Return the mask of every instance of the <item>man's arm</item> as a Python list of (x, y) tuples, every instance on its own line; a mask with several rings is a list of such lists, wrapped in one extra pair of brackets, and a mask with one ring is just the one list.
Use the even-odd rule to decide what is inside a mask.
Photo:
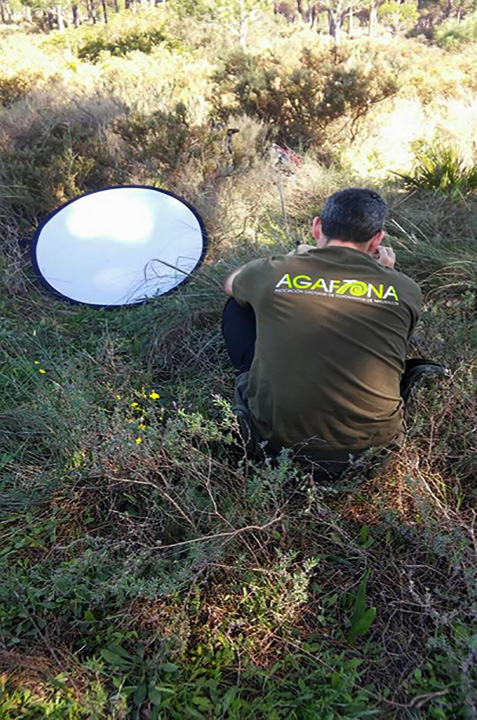
[(374, 256), (377, 262), (384, 267), (394, 268), (396, 258), (394, 250), (390, 247), (380, 245), (377, 250)]
[(230, 273), (225, 280), (223, 285), (223, 289), (226, 295), (233, 298), (233, 282), (234, 280), (246, 265), (242, 265)]
[(316, 244), (315, 246), (307, 244), (299, 244), (296, 248), (286, 254), (289, 256), (297, 255), (305, 253), (311, 250), (316, 249)]

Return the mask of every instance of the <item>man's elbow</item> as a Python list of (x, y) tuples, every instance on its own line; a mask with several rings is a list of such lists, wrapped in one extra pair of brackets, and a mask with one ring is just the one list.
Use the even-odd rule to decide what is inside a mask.
[(242, 270), (243, 266), (237, 268), (232, 272), (228, 275), (224, 282), (223, 287), (224, 292), (227, 296), (232, 297), (234, 296), (233, 288), (233, 284), (235, 279)]
[(227, 277), (223, 284), (223, 290), (226, 295), (230, 297), (233, 297), (233, 278)]

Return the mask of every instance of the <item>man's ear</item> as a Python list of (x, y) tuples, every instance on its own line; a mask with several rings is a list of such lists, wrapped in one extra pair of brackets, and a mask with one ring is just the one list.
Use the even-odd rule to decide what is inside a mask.
[(312, 228), (312, 233), (316, 243), (317, 247), (322, 248), (326, 244), (327, 240), (323, 233), (322, 228), (322, 222), (320, 217), (315, 217), (313, 221)]
[(374, 254), (377, 250), (385, 236), (385, 232), (380, 230), (376, 235), (372, 237), (370, 241), (366, 252), (370, 254)]

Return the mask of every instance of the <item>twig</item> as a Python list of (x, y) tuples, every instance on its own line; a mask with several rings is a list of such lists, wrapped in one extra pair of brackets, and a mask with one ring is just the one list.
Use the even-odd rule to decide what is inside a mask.
[(36, 621), (33, 615), (22, 601), (22, 600), (18, 592), (14, 591), (14, 594), (20, 606), (27, 615), (35, 630), (38, 635), (51, 656), (56, 663), (58, 668), (62, 670), (78, 695), (80, 694), (80, 689), (70, 674), (65, 669), (64, 656), (62, 659), (50, 643), (46, 633), (43, 633)]
[(422, 708), (424, 704), (433, 699), (439, 697), (447, 695), (449, 692), (449, 688), (443, 690), (434, 692), (435, 693), (426, 694), (418, 696), (413, 699), (408, 707), (415, 709), (418, 709)]
[(284, 196), (283, 187), (283, 182), (282, 175), (280, 169), (277, 169), (277, 183), (281, 202), (281, 206), (286, 235), (290, 241), (292, 240), (289, 230), (287, 214)]
[(272, 525), (275, 524), (283, 519), (282, 514), (280, 516), (270, 521), (263, 526), (251, 525), (229, 532), (224, 532), (205, 536), (182, 542), (166, 545), (156, 545), (154, 549), (167, 549), (186, 545), (190, 544), (219, 538), (232, 537), (236, 536), (244, 532), (255, 530), (261, 531), (265, 530)]
[(176, 509), (179, 513), (194, 530), (196, 529), (194, 522), (191, 519), (175, 500), (170, 496), (168, 492), (162, 488), (157, 484), (147, 481), (134, 479), (130, 480), (119, 478), (114, 478), (115, 483), (128, 484), (137, 484), (148, 485), (153, 487), (160, 492)]

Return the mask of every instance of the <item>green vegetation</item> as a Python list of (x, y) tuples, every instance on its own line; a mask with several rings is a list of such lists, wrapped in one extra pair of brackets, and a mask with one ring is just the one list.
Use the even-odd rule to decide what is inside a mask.
[[(458, 54), (418, 40), (387, 35), (382, 23), (368, 40), (368, 16), (354, 18), (354, 38), (332, 48), (319, 16), (312, 28), (307, 2), (292, 23), (264, 3), (170, 2), (116, 14), (107, 3), (108, 26), (86, 17), (82, 26), (39, 33), (60, 23), (47, 4), (33, 6), (31, 22), (15, 27), (25, 7), (1, 4), (5, 17), (0, 54), (0, 223), (0, 568), (0, 718), (7, 720), (138, 718), (293, 720), (374, 717), (447, 720), (475, 718), (477, 675), (475, 502), (475, 304), (477, 284), (475, 166), (476, 107), (475, 44)], [(353, 184), (377, 187), (390, 203), (388, 233), (401, 269), (422, 284), (424, 309), (412, 351), (448, 364), (452, 378), (422, 387), (409, 408), (407, 445), (382, 469), (371, 453), (334, 486), (319, 485), (285, 452), (276, 466), (247, 460), (229, 407), (234, 379), (220, 335), (221, 283), (228, 269), (251, 257), (290, 248), (295, 238), (309, 239), (309, 221), (332, 191)], [(34, 229), (49, 210), (85, 191), (122, 183), (152, 184), (173, 190), (198, 208), (207, 225), (211, 245), (205, 265), (186, 288), (144, 306), (107, 311), (65, 304), (43, 291), (30, 268), (28, 247)], [(285, 143), (300, 154), (301, 165), (286, 167), (281, 177), (290, 233), (283, 223), (273, 142)], [(418, 23), (438, 26), (445, 8), (420, 2)], [(227, 144), (226, 127), (239, 130)], [(460, 2), (462, 19), (473, 9)]]
[(435, 29), (435, 37), (438, 44), (442, 47), (457, 49), (461, 46), (477, 41), (477, 13), (473, 13), (460, 22), (451, 18)]
[(427, 150), (422, 148), (416, 155), (416, 165), (412, 174), (402, 176), (408, 187), (429, 190), (440, 191), (462, 197), (477, 192), (477, 164), (467, 168), (455, 149), (436, 146), (432, 146)]

